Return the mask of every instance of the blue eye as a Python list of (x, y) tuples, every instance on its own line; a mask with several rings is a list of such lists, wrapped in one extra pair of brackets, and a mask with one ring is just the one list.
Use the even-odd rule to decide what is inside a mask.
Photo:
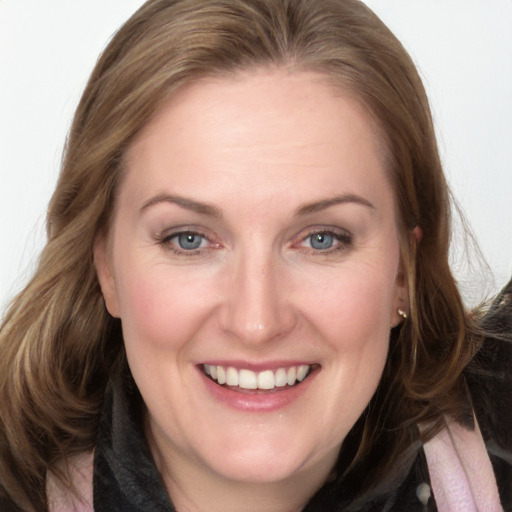
[(308, 254), (324, 255), (337, 253), (346, 251), (352, 247), (353, 240), (352, 235), (348, 232), (338, 228), (324, 229), (319, 229), (310, 232), (300, 240), (300, 246), (304, 248)]
[(185, 232), (179, 234), (174, 237), (178, 244), (180, 248), (186, 251), (190, 251), (195, 250), (200, 248), (205, 238), (197, 234), (189, 232)]
[(309, 240), (311, 248), (318, 250), (325, 250), (330, 249), (333, 245), (335, 241), (334, 237), (330, 234), (326, 233), (314, 233), (316, 234), (310, 235)]
[(212, 250), (220, 249), (223, 246), (217, 241), (212, 239), (201, 231), (197, 231), (194, 229), (181, 229), (175, 228), (175, 232), (159, 233), (155, 234), (155, 242), (159, 245), (166, 251), (168, 251), (178, 257), (207, 257)]

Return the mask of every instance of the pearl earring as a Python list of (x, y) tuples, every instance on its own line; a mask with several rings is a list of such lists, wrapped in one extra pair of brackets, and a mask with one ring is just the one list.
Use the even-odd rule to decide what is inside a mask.
[(399, 307), (397, 311), (400, 316), (405, 320), (407, 319), (407, 313), (403, 310), (400, 308)]

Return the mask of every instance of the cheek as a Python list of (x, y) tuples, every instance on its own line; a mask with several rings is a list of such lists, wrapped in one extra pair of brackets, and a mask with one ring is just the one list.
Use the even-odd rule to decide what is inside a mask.
[(384, 277), (380, 266), (371, 267), (364, 265), (331, 273), (329, 280), (324, 279), (325, 285), (317, 286), (323, 280), (313, 279), (305, 281), (304, 288), (308, 293), (301, 295), (302, 315), (307, 320), (309, 340), (316, 340), (318, 352), (323, 356), (321, 360), (325, 377), (315, 399), (320, 413), (316, 419), (322, 430), (322, 438), (327, 446), (339, 446), (369, 403), (380, 381), (388, 353), (390, 325), (389, 309), (392, 301), (392, 294), (389, 277)]
[(131, 266), (131, 272), (119, 276), (118, 281), (122, 285), (118, 288), (119, 304), (125, 342), (128, 350), (130, 345), (137, 344), (150, 345), (161, 350), (177, 349), (185, 341), (191, 339), (208, 314), (208, 308), (206, 297), (211, 296), (211, 292), (207, 292), (207, 280), (187, 279), (187, 273), (179, 270), (173, 271), (162, 265), (154, 268), (140, 265), (145, 271), (138, 272), (136, 266)]
[(338, 350), (349, 351), (362, 351), (367, 344), (379, 343), (383, 340), (387, 341), (391, 327), (391, 320), (390, 313), (393, 307), (394, 289), (394, 276), (392, 272), (386, 273), (379, 265), (355, 267), (338, 272), (334, 275), (330, 275), (324, 286), (319, 286), (314, 282), (309, 282), (306, 287), (307, 291), (301, 299), (303, 314), (324, 333), (324, 337)]

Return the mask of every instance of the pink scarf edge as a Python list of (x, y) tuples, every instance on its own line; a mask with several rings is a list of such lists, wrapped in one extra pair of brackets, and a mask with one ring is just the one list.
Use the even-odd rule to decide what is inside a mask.
[(467, 429), (450, 418), (446, 418), (446, 427), (428, 442), (424, 446), (432, 487), (437, 506), (439, 512), (503, 512), (494, 473), (476, 418), (474, 430)]

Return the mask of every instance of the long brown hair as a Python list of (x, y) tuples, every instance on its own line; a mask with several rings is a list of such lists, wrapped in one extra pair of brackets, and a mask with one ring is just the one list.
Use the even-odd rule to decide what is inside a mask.
[[(21, 509), (29, 511), (46, 509), (45, 476), (58, 460), (93, 448), (106, 381), (125, 356), (119, 323), (106, 312), (94, 268), (92, 250), (95, 238), (107, 229), (122, 173), (123, 156), (134, 137), (178, 87), (200, 77), (230, 73), (264, 65), (318, 71), (360, 102), (376, 120), (387, 146), (387, 168), (395, 190), (405, 275), (409, 285), (411, 310), (405, 325), (392, 331), (390, 356), (378, 392), (351, 434), (353, 449), (339, 469), (346, 475), (365, 467), (363, 487), (374, 487), (389, 470), (395, 456), (403, 452), (417, 436), (416, 423), (431, 425), (424, 433), (426, 439), (434, 433), (443, 414), (460, 414), (461, 374), (475, 350), (477, 339), (470, 317), (466, 313), (448, 265), (450, 230), (450, 197), (441, 167), (427, 97), (415, 67), (399, 41), (365, 5), (356, 0), (150, 0), (118, 31), (98, 61), (79, 104), (68, 139), (61, 174), (46, 217), (48, 240), (33, 279), (11, 304), (0, 330), (0, 486)], [(421, 249), (411, 232), (417, 225), (422, 229)], [(386, 444), (379, 458), (373, 456), (375, 446)]]

